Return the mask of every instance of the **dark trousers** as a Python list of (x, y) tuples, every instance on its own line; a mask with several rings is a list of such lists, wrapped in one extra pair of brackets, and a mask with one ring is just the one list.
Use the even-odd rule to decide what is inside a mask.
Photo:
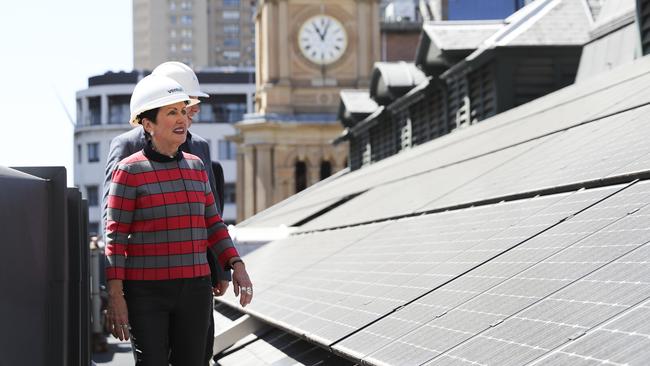
[(205, 366), (205, 349), (212, 304), (211, 282), (209, 277), (153, 281), (124, 281), (124, 291), (129, 313), (129, 321), (131, 328), (131, 339), (137, 366), (166, 366), (170, 364), (177, 366)]
[(204, 365), (209, 365), (209, 361), (213, 358), (214, 340), (214, 323), (213, 308), (213, 304), (211, 303), (209, 318), (209, 324), (207, 336), (207, 341), (204, 361)]

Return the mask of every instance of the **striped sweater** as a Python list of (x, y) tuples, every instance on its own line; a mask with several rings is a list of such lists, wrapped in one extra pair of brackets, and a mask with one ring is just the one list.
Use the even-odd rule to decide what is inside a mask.
[(226, 227), (217, 211), (214, 199), (202, 161), (196, 156), (182, 152), (171, 158), (155, 152), (149, 144), (142, 150), (122, 160), (114, 170), (107, 201), (106, 244), (105, 252), (107, 260), (106, 269), (106, 280), (116, 279), (127, 280), (161, 280), (209, 276), (210, 272), (205, 253), (207, 247), (214, 251), (221, 266), (227, 268), (228, 259), (238, 255), (230, 238)]

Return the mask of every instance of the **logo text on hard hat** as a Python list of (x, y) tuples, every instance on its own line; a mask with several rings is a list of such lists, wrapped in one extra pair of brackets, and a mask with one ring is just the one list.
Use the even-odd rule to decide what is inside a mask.
[(170, 94), (178, 92), (182, 92), (185, 91), (181, 88), (172, 88), (174, 89), (169, 89), (168, 92)]

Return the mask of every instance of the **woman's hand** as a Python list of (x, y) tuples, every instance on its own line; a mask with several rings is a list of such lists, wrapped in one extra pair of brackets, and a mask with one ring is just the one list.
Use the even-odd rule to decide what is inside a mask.
[(235, 296), (239, 296), (241, 292), (240, 303), (243, 308), (250, 303), (252, 299), (253, 295), (253, 290), (252, 283), (242, 261), (237, 261), (232, 265), (233, 271), (232, 280)]
[(118, 280), (111, 280), (108, 284), (109, 295), (108, 302), (106, 322), (106, 326), (113, 336), (123, 341), (128, 340), (129, 338), (128, 308), (122, 292), (122, 281)]

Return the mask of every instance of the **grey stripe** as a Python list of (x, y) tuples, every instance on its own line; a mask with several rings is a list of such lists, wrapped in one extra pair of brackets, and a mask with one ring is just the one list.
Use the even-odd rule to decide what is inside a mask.
[(136, 188), (134, 187), (129, 187), (118, 183), (112, 182), (111, 183), (109, 189), (109, 195), (119, 196), (123, 198), (131, 199), (135, 199), (136, 197)]
[(207, 231), (202, 228), (195, 228), (191, 229), (182, 229), (174, 230), (139, 233), (134, 233), (129, 236), (128, 244), (150, 244), (157, 243), (186, 241), (193, 240), (207, 240)]
[(233, 247), (234, 247), (232, 240), (229, 238), (225, 238), (217, 242), (213, 247), (212, 245), (212, 249), (217, 255), (217, 256), (221, 254), (222, 252), (228, 248)]
[(191, 169), (200, 171), (205, 169), (205, 167), (201, 159), (200, 158), (196, 160), (184, 159), (179, 165), (180, 167), (184, 169)]
[(112, 254), (114, 255), (107, 256), (105, 257), (107, 261), (107, 267), (125, 267), (126, 260), (125, 256), (117, 254)]
[(149, 172), (154, 170), (150, 161), (148, 160), (143, 160), (145, 161), (136, 162), (129, 164), (129, 169), (130, 173), (135, 174), (146, 172)]
[[(177, 180), (157, 183), (145, 184), (138, 187), (138, 191), (142, 194), (154, 194), (167, 193), (180, 192), (185, 190), (187, 184), (187, 191), (197, 190), (192, 188), (193, 186), (189, 183), (194, 181), (188, 181), (184, 184), (182, 179)], [(203, 192), (204, 188), (202, 183), (198, 183), (201, 184), (201, 189), (198, 190), (199, 192)]]
[(131, 269), (154, 268), (161, 268), (185, 266), (207, 264), (207, 258), (205, 253), (188, 253), (190, 254), (163, 256), (130, 256), (126, 261), (126, 267)]
[(134, 220), (146, 220), (177, 216), (185, 215), (204, 216), (205, 209), (205, 205), (201, 203), (182, 203), (180, 204), (172, 204), (144, 209), (137, 209), (135, 212)]
[(123, 221), (117, 220), (121, 218), (123, 220), (132, 216), (128, 216), (133, 214), (134, 213), (130, 211), (126, 211), (113, 208), (109, 208), (107, 211), (107, 220), (110, 220), (120, 222), (125, 222)]

